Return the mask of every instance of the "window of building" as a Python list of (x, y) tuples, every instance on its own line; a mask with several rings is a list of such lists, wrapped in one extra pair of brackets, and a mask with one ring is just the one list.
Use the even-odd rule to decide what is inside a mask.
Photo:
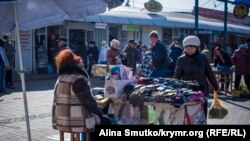
[(173, 37), (172, 33), (172, 29), (163, 29), (163, 41), (165, 45), (170, 45), (172, 42), (172, 35)]
[(36, 29), (34, 33), (35, 35), (35, 58), (36, 62), (35, 64), (35, 68), (47, 68), (48, 66), (47, 48), (47, 36), (46, 31), (47, 33), (46, 29), (47, 30), (46, 28), (39, 28), (41, 29)]
[(114, 39), (118, 39), (118, 27), (110, 27), (109, 30), (109, 41), (113, 40)]

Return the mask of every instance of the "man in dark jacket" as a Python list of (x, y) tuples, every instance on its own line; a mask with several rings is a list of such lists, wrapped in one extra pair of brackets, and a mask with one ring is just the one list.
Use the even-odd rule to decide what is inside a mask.
[(60, 52), (66, 49), (70, 49), (69, 48), (67, 44), (67, 38), (63, 37), (60, 37), (57, 41), (58, 47), (56, 53), (56, 55), (60, 53), (58, 52)]
[(4, 46), (6, 54), (9, 64), (10, 68), (6, 69), (5, 82), (5, 87), (12, 89), (16, 89), (15, 88), (13, 84), (12, 75), (12, 71), (15, 66), (15, 46), (14, 48), (13, 44), (11, 44), (9, 40), (9, 36), (5, 35), (4, 34), (3, 39), (5, 42)]
[(92, 68), (93, 65), (98, 63), (98, 59), (99, 51), (97, 46), (96, 45), (95, 41), (90, 41), (89, 46), (87, 53), (89, 61), (89, 64), (88, 73), (91, 77), (92, 76), (91, 72)]
[(149, 35), (150, 41), (152, 45), (152, 50), (151, 48), (152, 54), (152, 58), (153, 71), (150, 75), (149, 77), (152, 77), (157, 78), (161, 77), (165, 78), (168, 77), (168, 71), (169, 71), (167, 67), (168, 67), (169, 63), (168, 52), (169, 52), (167, 48), (166, 47), (163, 42), (158, 39), (159, 37), (158, 33), (156, 31), (152, 31)]
[(170, 46), (171, 51), (169, 55), (170, 60), (171, 58), (170, 68), (169, 66), (170, 72), (170, 73), (169, 77), (173, 77), (174, 73), (174, 70), (176, 65), (177, 59), (181, 56), (183, 51), (181, 46), (175, 43), (172, 43)]

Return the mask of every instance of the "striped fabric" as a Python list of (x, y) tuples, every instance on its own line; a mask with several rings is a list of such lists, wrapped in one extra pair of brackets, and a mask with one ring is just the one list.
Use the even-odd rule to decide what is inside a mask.
[(54, 98), (52, 112), (52, 122), (53, 128), (61, 131), (68, 132), (87, 132), (88, 130), (86, 129), (85, 118), (89, 117), (91, 115), (87, 109), (81, 105), (81, 104), (75, 93), (73, 92), (72, 88), (74, 81), (80, 78), (84, 77), (80, 75), (69, 75), (63, 74), (65, 75), (61, 75), (55, 85)]

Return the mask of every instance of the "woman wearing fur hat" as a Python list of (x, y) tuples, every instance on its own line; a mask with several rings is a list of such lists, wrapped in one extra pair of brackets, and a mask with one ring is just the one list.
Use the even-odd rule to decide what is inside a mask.
[(192, 80), (192, 81), (196, 80), (200, 85), (204, 94), (209, 94), (209, 89), (207, 81), (207, 79), (210, 81), (215, 90), (218, 90), (218, 85), (215, 77), (212, 71), (212, 69), (205, 55), (201, 54), (199, 50), (200, 45), (200, 41), (198, 37), (194, 36), (187, 36), (183, 41), (184, 50), (184, 54), (182, 55), (178, 58), (175, 70), (174, 77), (178, 79), (187, 80)]

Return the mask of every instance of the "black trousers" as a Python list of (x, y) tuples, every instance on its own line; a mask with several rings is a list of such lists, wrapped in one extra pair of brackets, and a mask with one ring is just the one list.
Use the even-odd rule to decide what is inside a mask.
[[(242, 75), (236, 75), (235, 78), (235, 89), (239, 89), (239, 87)], [(250, 74), (246, 75), (244, 75), (244, 77), (245, 83), (249, 91), (250, 89)]]
[(6, 70), (5, 81), (6, 86), (13, 86), (12, 74), (12, 70)]

